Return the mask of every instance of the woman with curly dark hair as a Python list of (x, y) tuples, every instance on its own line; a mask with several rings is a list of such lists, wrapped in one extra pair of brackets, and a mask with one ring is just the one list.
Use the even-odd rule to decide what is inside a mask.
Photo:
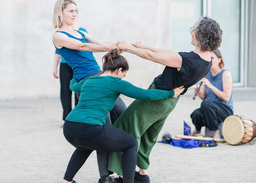
[[(190, 52), (181, 52), (177, 53), (171, 50), (154, 48), (146, 46), (138, 42), (129, 46), (124, 42), (118, 44), (118, 48), (122, 50), (139, 56), (143, 58), (166, 66), (162, 74), (156, 77), (148, 89), (158, 89), (169, 90), (183, 85), (185, 89), (182, 94), (184, 94), (187, 90), (190, 87), (202, 79), (209, 71), (212, 64), (210, 52), (217, 49), (220, 45), (222, 40), (222, 31), (218, 23), (213, 19), (206, 17), (201, 17), (193, 26), (190, 31), (192, 38), (191, 44), (195, 46), (195, 50)], [(114, 126), (119, 128), (128, 132), (137, 138), (138, 144), (137, 166), (141, 169), (135, 173), (135, 182), (140, 183), (149, 183), (150, 181), (147, 171), (149, 164), (149, 156), (152, 149), (156, 142), (159, 133), (163, 126), (166, 119), (175, 106), (179, 99), (179, 97), (175, 98), (155, 101), (149, 101), (135, 100), (125, 111), (119, 118), (114, 125)], [(109, 170), (117, 173), (122, 174), (119, 164), (120, 160), (120, 153), (111, 153), (109, 160)]]

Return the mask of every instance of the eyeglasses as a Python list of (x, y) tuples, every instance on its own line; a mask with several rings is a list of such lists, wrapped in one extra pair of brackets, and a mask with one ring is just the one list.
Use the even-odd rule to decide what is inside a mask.
[(190, 33), (192, 33), (195, 29), (192, 27), (190, 29)]

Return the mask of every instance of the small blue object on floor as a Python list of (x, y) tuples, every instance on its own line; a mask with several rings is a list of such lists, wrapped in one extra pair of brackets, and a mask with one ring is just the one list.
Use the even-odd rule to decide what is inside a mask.
[(184, 120), (184, 135), (191, 136), (191, 128)]
[[(173, 140), (168, 143), (169, 144), (173, 146), (185, 148), (189, 148), (204, 147), (215, 147), (219, 144), (217, 142), (213, 141), (202, 141), (191, 139), (193, 140), (182, 139), (180, 140)], [(161, 143), (165, 143), (166, 142), (160, 141), (157, 142)]]

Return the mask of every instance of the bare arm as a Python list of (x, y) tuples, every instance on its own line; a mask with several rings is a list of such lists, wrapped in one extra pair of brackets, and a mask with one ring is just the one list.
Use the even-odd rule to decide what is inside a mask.
[(91, 43), (100, 45), (104, 45), (113, 46), (113, 45), (117, 46), (118, 42), (116, 43), (108, 42), (104, 42), (91, 36), (86, 32), (82, 31), (85, 36), (86, 39), (88, 43)]
[(133, 43), (131, 44), (135, 47), (149, 50), (153, 52), (164, 53), (177, 53), (173, 51), (168, 49), (160, 49), (151, 47), (144, 45), (140, 42), (135, 42), (137, 43)]
[(56, 53), (54, 55), (54, 63), (53, 74), (54, 78), (58, 79), (58, 67), (60, 59), (60, 55)]
[(99, 44), (97, 45), (102, 45), (109, 44), (98, 39), (94, 38), (87, 33), (85, 32), (83, 32), (88, 43)]
[(202, 79), (202, 80), (205, 84), (206, 85), (215, 93), (218, 97), (226, 102), (228, 102), (230, 100), (232, 88), (232, 83), (233, 85), (231, 73), (228, 71), (224, 71), (223, 76), (222, 74), (222, 79), (223, 91), (221, 91), (210, 83), (206, 78)]
[(122, 42), (118, 44), (118, 48), (127, 52), (129, 52), (138, 56), (145, 59), (161, 64), (167, 66), (180, 69), (182, 64), (182, 58), (178, 53), (174, 52), (175, 53), (170, 53), (154, 52), (148, 49), (139, 48), (129, 45), (128, 45), (124, 42)]
[(109, 51), (112, 49), (118, 48), (113, 44), (111, 45), (109, 44), (96, 44), (96, 42), (94, 43), (83, 43), (77, 40), (70, 38), (64, 34), (60, 33), (55, 33), (53, 36), (53, 40), (56, 47), (60, 49), (60, 48), (65, 47), (71, 49), (84, 51), (93, 52), (104, 52)]

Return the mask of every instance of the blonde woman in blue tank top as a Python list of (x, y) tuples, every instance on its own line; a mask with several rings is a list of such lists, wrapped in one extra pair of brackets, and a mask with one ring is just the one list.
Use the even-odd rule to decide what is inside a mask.
[[(60, 28), (53, 34), (53, 42), (56, 49), (59, 54), (67, 61), (68, 65), (72, 68), (73, 72), (73, 78), (70, 82), (70, 89), (76, 93), (81, 90), (81, 88), (87, 77), (94, 75), (98, 75), (102, 72), (92, 52), (106, 52), (112, 49), (117, 48), (116, 44), (103, 42), (103, 41), (96, 39), (88, 34), (86, 31), (74, 29), (74, 26), (77, 19), (77, 10), (76, 3), (72, 0), (59, 0), (55, 3), (53, 19), (53, 24), (54, 28)], [(107, 158), (108, 154), (104, 152), (97, 152), (98, 163), (100, 175), (99, 183), (106, 183), (105, 178), (110, 175), (107, 169)], [(126, 108), (125, 104), (120, 97), (118, 97), (113, 108), (107, 118), (105, 123), (109, 124), (113, 123), (121, 114)]]
[[(54, 56), (54, 61), (53, 74), (54, 78), (58, 79), (59, 77), (60, 83), (60, 98), (63, 111), (62, 117), (63, 121), (67, 118), (66, 117), (72, 109), (72, 92), (69, 87), (70, 86), (70, 82), (73, 77), (73, 72), (72, 68), (68, 65), (67, 61), (60, 55), (57, 49), (56, 50)], [(87, 32), (87, 30), (83, 28), (78, 26), (74, 26), (74, 29), (82, 31)], [(76, 106), (78, 102), (78, 98), (77, 95), (74, 94), (74, 102)], [(58, 71), (58, 65), (59, 67), (59, 74)], [(63, 126), (62, 124), (61, 128)]]

